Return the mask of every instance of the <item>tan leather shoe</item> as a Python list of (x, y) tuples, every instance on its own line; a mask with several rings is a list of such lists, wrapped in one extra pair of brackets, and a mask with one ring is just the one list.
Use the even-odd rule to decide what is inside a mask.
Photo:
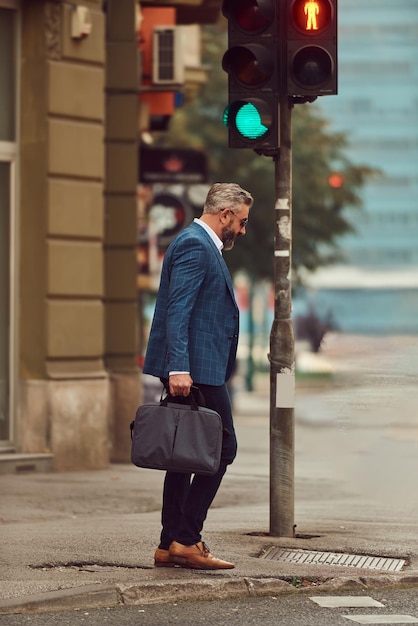
[(173, 541), (169, 548), (169, 556), (171, 561), (183, 567), (208, 570), (217, 569), (231, 569), (235, 567), (232, 563), (219, 559), (213, 556), (203, 541), (191, 546), (186, 546), (177, 542)]
[(157, 567), (175, 567), (176, 563), (170, 560), (169, 553), (169, 551), (164, 549), (157, 548), (154, 555), (154, 565)]

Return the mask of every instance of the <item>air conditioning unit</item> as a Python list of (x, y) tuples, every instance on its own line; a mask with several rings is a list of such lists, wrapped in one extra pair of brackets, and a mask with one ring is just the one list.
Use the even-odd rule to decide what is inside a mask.
[(174, 26), (156, 26), (153, 31), (152, 82), (157, 85), (172, 85), (184, 83), (184, 65), (181, 44), (181, 31)]

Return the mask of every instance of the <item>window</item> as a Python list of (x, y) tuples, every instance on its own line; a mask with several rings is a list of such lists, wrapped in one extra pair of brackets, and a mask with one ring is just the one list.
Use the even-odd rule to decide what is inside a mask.
[(0, 95), (1, 102), (0, 113), (0, 141), (15, 141), (16, 137), (16, 126), (15, 121), (16, 115), (15, 96), (16, 92), (15, 85), (16, 70), (15, 57), (15, 47), (14, 43), (15, 35), (15, 12), (4, 8), (0, 7)]

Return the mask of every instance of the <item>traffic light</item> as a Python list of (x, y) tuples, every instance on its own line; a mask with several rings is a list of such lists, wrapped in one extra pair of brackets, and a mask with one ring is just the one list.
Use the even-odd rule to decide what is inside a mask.
[(287, 95), (292, 96), (308, 96), (331, 95), (337, 94), (337, 0), (287, 0), (286, 26), (287, 54)]
[(278, 28), (278, 12), (276, 0), (224, 0), (221, 11), (228, 20), (228, 48), (222, 59), (222, 67), (228, 74), (228, 104), (224, 112), (223, 122), (229, 129), (229, 148), (250, 148), (261, 151), (276, 150), (279, 146), (279, 75)]

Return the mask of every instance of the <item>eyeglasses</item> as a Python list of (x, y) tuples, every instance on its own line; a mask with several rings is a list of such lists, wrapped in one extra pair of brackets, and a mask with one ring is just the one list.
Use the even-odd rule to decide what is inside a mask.
[[(240, 227), (242, 229), (246, 227), (248, 223), (248, 218), (244, 218), (239, 221)], [(235, 218), (236, 216), (236, 215), (234, 211), (231, 209), (227, 208), (222, 210), (227, 211), (228, 211), (234, 215)]]

